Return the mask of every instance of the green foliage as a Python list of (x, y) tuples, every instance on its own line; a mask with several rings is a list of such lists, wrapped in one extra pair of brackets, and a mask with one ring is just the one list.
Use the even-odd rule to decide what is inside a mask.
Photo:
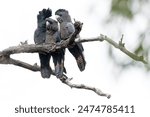
[[(123, 17), (123, 19), (127, 20), (129, 19), (133, 21), (134, 18), (138, 18), (134, 16), (139, 15), (140, 13), (142, 18), (143, 14), (145, 14), (143, 18), (146, 18), (146, 20), (149, 20), (148, 14), (146, 14), (146, 10), (142, 10), (145, 9), (149, 9), (146, 7), (149, 7), (150, 0), (112, 0), (111, 4), (110, 13), (110, 17), (109, 21), (113, 21), (119, 18), (119, 17)], [(149, 63), (150, 59), (150, 47), (147, 42), (146, 40), (146, 36), (147, 32), (150, 28), (148, 25), (145, 27), (145, 31), (139, 32), (138, 37), (137, 39), (138, 43), (135, 43), (134, 47), (135, 45), (134, 53), (139, 56), (144, 57)], [(122, 62), (118, 60), (115, 57), (113, 50), (112, 50), (108, 52), (110, 57), (113, 58), (114, 62), (117, 65), (123, 68), (123, 69), (127, 68), (131, 66), (137, 66), (141, 68), (143, 68), (141, 64), (137, 63), (134, 62), (136, 61), (129, 60), (126, 64), (124, 61)], [(146, 64), (145, 65), (145, 69), (146, 71), (150, 71), (150, 63)], [(146, 43), (148, 44), (145, 44)]]
[(131, 9), (131, 4), (132, 4), (131, 0), (112, 0), (111, 9), (111, 13), (114, 15), (118, 15), (123, 16), (129, 19), (132, 19), (133, 17), (133, 13)]

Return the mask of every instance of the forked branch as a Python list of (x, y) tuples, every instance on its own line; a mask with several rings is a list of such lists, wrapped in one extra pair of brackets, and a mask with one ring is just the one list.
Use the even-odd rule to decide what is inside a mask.
[[(38, 53), (49, 52), (53, 52), (57, 50), (58, 49), (67, 48), (69, 43), (73, 44), (72, 41), (73, 38), (72, 37), (70, 42), (70, 39), (61, 42), (61, 43), (51, 46), (53, 45), (45, 44), (41, 45), (29, 44), (26, 43), (26, 44), (10, 47), (0, 52), (0, 64), (11, 64), (25, 68), (32, 71), (40, 71), (40, 67), (37, 64), (31, 65), (27, 63), (23, 62), (19, 60), (12, 59), (10, 56), (11, 54), (28, 53)], [(110, 44), (116, 48), (120, 50), (131, 58), (136, 61), (139, 61), (145, 64), (147, 64), (147, 61), (143, 59), (145, 58), (142, 56), (138, 56), (135, 54), (129, 51), (125, 48), (125, 44), (122, 41), (123, 38), (117, 43), (111, 39), (106, 36), (102, 35), (99, 36), (95, 38), (84, 39), (80, 39), (74, 41), (77, 43), (81, 43), (97, 41), (103, 42), (101, 41), (106, 41)], [(75, 84), (71, 83), (69, 78), (68, 78), (65, 74), (62, 79), (60, 79), (62, 82), (72, 88), (84, 89), (93, 91), (100, 96), (104, 96), (108, 98), (112, 97), (111, 96), (111, 95), (104, 93), (101, 90), (94, 87), (87, 86), (83, 84)], [(54, 71), (53, 74), (54, 75), (55, 75)]]

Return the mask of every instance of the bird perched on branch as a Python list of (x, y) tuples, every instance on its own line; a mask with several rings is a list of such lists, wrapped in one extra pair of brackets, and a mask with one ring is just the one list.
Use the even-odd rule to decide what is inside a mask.
[[(41, 44), (45, 43), (46, 37), (46, 18), (50, 17), (52, 14), (52, 13), (51, 9), (47, 8), (49, 9), (44, 9), (38, 12), (40, 13), (37, 15), (37, 28), (34, 33), (34, 40), (35, 44)], [(49, 78), (51, 76), (51, 72), (52, 72), (50, 67), (49, 65), (50, 57), (50, 53), (39, 53), (40, 62), (41, 66), (40, 65), (41, 69), (41, 76), (44, 78)]]
[[(75, 31), (75, 28), (71, 20), (71, 18), (68, 11), (64, 9), (58, 9), (55, 13), (57, 21), (60, 23), (60, 31), (61, 39), (64, 40), (65, 40), (71, 37)], [(73, 55), (76, 60), (78, 67), (81, 70), (79, 71), (83, 71), (85, 69), (86, 63), (83, 52), (84, 51), (83, 47), (81, 43), (76, 43), (74, 42), (71, 47), (68, 48), (68, 49), (72, 55)]]
[[(46, 21), (46, 38), (45, 43), (48, 44), (54, 45), (60, 42), (61, 41), (60, 34), (58, 31), (58, 22), (55, 20), (51, 18), (47, 18)], [(53, 58), (53, 62), (55, 67), (55, 73), (57, 78), (62, 78), (63, 74), (64, 71), (66, 74), (66, 70), (64, 68), (64, 49), (58, 49), (60, 50), (55, 50), (57, 51), (53, 52), (50, 53)]]

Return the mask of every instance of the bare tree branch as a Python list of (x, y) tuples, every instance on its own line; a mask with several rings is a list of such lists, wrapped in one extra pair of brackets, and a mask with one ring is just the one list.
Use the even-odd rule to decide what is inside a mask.
[(106, 41), (110, 44), (116, 48), (120, 50), (131, 58), (136, 61), (139, 61), (145, 64), (149, 64), (148, 63), (146, 60), (145, 61), (143, 56), (138, 56), (135, 54), (131, 52), (125, 48), (125, 43), (121, 42), (123, 41), (123, 36), (121, 39), (119, 42), (120, 43), (117, 43), (108, 37), (104, 35), (101, 34), (101, 35), (95, 38), (84, 39), (80, 39), (75, 42), (81, 43), (88, 42), (97, 41), (101, 41), (101, 42), (105, 40)]
[(10, 64), (24, 68), (25, 68), (32, 71), (40, 71), (40, 68), (37, 64), (31, 65), (27, 63), (17, 60), (10, 58), (10, 56), (0, 56), (0, 64)]
[(25, 68), (29, 70), (33, 71), (37, 72), (35, 71), (40, 71), (40, 67), (35, 63), (34, 65), (31, 65), (27, 63), (17, 60), (10, 58), (9, 60), (9, 64), (11, 64), (21, 67)]
[[(32, 71), (40, 71), (40, 67), (37, 64), (31, 65), (27, 63), (17, 60), (10, 58), (11, 53), (12, 54), (27, 53), (38, 53), (53, 52), (57, 50), (58, 49), (66, 48), (70, 46), (69, 43), (74, 44), (74, 37), (75, 38), (77, 34), (75, 34), (73, 38), (72, 36), (71, 38), (61, 42), (59, 44), (53, 45), (45, 44), (41, 45), (29, 44), (26, 43), (26, 44), (10, 47), (0, 52), (0, 64), (10, 64), (22, 67)], [(136, 61), (139, 61), (145, 64), (147, 64), (147, 61), (145, 61), (143, 56), (137, 56), (136, 54), (132, 53), (125, 48), (125, 44), (121, 41), (123, 41), (123, 36), (121, 39), (119, 42), (120, 43), (117, 43), (111, 39), (106, 36), (102, 35), (99, 36), (94, 38), (85, 39), (81, 39), (75, 40), (76, 43), (81, 43), (88, 42), (99, 41), (101, 42), (105, 40), (106, 41), (110, 44), (114, 46), (116, 48), (120, 50), (131, 58)], [(83, 84), (73, 84), (71, 83), (69, 78), (65, 75), (64, 74), (62, 79), (59, 79), (65, 84), (72, 88), (84, 89), (93, 91), (100, 96), (104, 96), (108, 98), (108, 100), (111, 96), (111, 95), (104, 93), (101, 90), (94, 87), (87, 86)], [(55, 75), (54, 71), (53, 74), (54, 75)], [(81, 30), (77, 31), (78, 32)]]
[[(38, 45), (32, 44), (28, 44), (27, 41), (23, 42), (21, 42), (21, 45), (10, 47), (1, 51), (0, 52), (0, 64), (10, 64), (24, 68), (35, 72), (40, 71), (40, 67), (37, 64), (31, 65), (27, 63), (23, 62), (19, 60), (12, 59), (10, 56), (11, 54), (28, 53), (47, 53), (56, 51), (58, 49), (67, 48), (71, 46), (76, 42), (77, 43), (91, 42), (96, 41), (101, 41), (99, 42), (106, 41), (112, 45), (116, 48), (120, 50), (131, 58), (136, 61), (139, 61), (145, 64), (147, 64), (147, 61), (145, 61), (143, 56), (138, 56), (135, 54), (129, 51), (125, 48), (125, 44), (123, 42), (123, 35), (119, 43), (117, 43), (111, 39), (104, 35), (101, 35), (97, 37), (93, 38), (85, 39), (81, 39), (79, 38), (78, 40), (76, 39), (80, 32), (82, 28), (83, 25), (84, 24), (79, 21), (75, 21), (74, 25), (75, 27), (75, 32), (71, 37), (66, 40), (61, 41), (61, 42), (54, 45), (46, 44)], [(69, 78), (64, 74), (62, 78), (60, 80), (65, 84), (72, 88), (74, 88), (90, 90), (101, 96), (107, 97), (108, 99), (112, 96), (109, 94), (103, 93), (101, 90), (94, 87), (87, 86), (83, 84), (74, 84), (70, 82), (71, 79)], [(55, 76), (55, 73), (54, 70), (52, 74)]]
[[(58, 49), (65, 48), (69, 47), (68, 46), (69, 40), (70, 39), (63, 41), (60, 43), (56, 45), (51, 45), (47, 44), (39, 45), (32, 44), (28, 45), (29, 44), (23, 45), (22, 45), (10, 47), (0, 52), (0, 56), (4, 55), (8, 55), (20, 53), (33, 53), (42, 52), (40, 53), (47, 52), (52, 52)], [(126, 45), (121, 41), (118, 43), (117, 43), (111, 39), (106, 36), (102, 35), (99, 36), (94, 38), (84, 39), (79, 39), (75, 41), (78, 43), (90, 42), (95, 41), (101, 41), (101, 42), (105, 40), (106, 41), (110, 44), (114, 46), (116, 48), (120, 50), (131, 58), (136, 61), (139, 61), (145, 64), (149, 63), (143, 58), (145, 57), (141, 56), (138, 56), (135, 54), (127, 50), (124, 45)]]
[[(17, 60), (13, 59), (8, 56), (4, 56), (0, 58), (0, 64), (10, 64), (25, 68), (32, 71), (37, 72), (35, 71), (40, 71), (40, 68), (37, 64), (31, 65), (27, 63)], [(63, 81), (61, 82), (67, 85), (72, 88), (86, 89), (89, 90), (93, 91), (100, 96), (104, 96), (108, 98), (108, 100), (111, 96), (111, 95), (103, 93), (100, 89), (94, 87), (90, 87), (83, 84), (73, 84), (69, 81), (72, 79), (69, 78), (64, 74), (62, 79), (59, 80)], [(54, 72), (51, 74), (55, 76), (55, 72), (53, 71)]]

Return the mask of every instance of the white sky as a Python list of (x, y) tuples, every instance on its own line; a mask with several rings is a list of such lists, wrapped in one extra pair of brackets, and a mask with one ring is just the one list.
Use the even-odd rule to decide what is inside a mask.
[[(120, 75), (118, 75), (117, 69), (108, 57), (107, 54), (107, 43), (105, 42), (100, 43), (96, 42), (84, 44), (85, 51), (85, 55), (87, 63), (86, 70), (81, 73), (78, 69), (76, 63), (74, 59), (69, 52), (66, 53), (66, 57), (65, 64), (69, 77), (73, 77), (72, 82), (85, 84), (96, 87), (101, 89), (105, 92), (109, 93), (113, 96), (109, 100), (103, 97), (100, 97), (90, 91), (81, 90), (75, 89), (71, 89), (67, 86), (63, 84), (58, 80), (54, 76), (49, 79), (42, 79), (39, 72), (34, 72), (21, 68), (15, 66), (7, 65), (0, 65), (0, 116), (5, 117), (41, 117), (44, 115), (45, 117), (52, 116), (49, 114), (15, 114), (14, 108), (20, 105), (25, 106), (37, 106), (41, 107), (46, 106), (62, 106), (66, 104), (72, 108), (76, 108), (79, 104), (86, 105), (90, 104), (99, 105), (103, 104), (110, 105), (134, 105), (136, 114), (102, 114), (102, 117), (142, 117), (146, 117), (150, 116), (149, 108), (150, 100), (149, 102), (150, 96), (149, 90), (150, 88), (150, 80), (146, 74), (140, 69), (134, 68), (130, 68), (126, 70)], [(19, 0), (6, 0), (0, 3), (0, 37), (1, 41), (0, 46), (0, 50), (4, 49), (8, 47), (18, 45), (22, 41), (28, 40), (28, 43), (33, 44), (33, 34), (36, 27), (36, 16), (39, 10), (50, 7), (53, 11), (53, 16), (56, 9), (63, 8), (68, 9), (73, 19), (74, 18), (83, 22), (84, 22), (83, 29), (81, 33), (81, 37), (91, 37), (98, 36), (100, 33), (108, 35), (112, 35), (114, 30), (106, 28), (103, 24), (103, 20), (108, 13), (109, 3), (108, 1), (99, 0), (98, 4), (94, 5), (97, 0), (79, 0), (40, 0), (36, 1), (26, 0), (23, 1)], [(32, 64), (39, 63), (38, 54), (22, 54), (20, 55), (15, 55), (14, 58), (25, 61)], [(138, 32), (137, 27), (133, 27), (140, 21), (138, 19), (133, 26), (131, 30), (127, 29), (129, 31), (124, 33), (128, 36), (126, 38), (128, 41), (129, 47), (133, 44), (134, 41), (128, 39), (130, 36), (135, 38), (136, 33), (132, 29), (135, 28)], [(98, 114), (81, 114), (73, 113), (68, 115), (63, 114), (60, 116), (65, 117), (76, 116), (74, 117), (84, 116), (88, 117), (92, 115), (94, 117), (101, 116)], [(91, 5), (97, 8), (94, 13), (99, 15), (97, 16), (89, 14), (89, 9)], [(121, 55), (116, 57), (126, 56), (117, 50), (116, 51)], [(57, 117), (61, 115), (58, 114), (54, 115), (52, 114), (53, 117)], [(137, 25), (140, 27), (144, 27), (145, 25), (143, 22), (143, 25)]]

